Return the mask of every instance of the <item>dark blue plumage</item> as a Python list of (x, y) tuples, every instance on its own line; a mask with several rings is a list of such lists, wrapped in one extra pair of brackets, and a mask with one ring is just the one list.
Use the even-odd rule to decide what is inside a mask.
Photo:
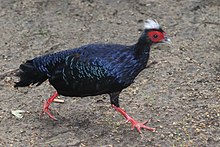
[(60, 70), (55, 70), (55, 72), (49, 79), (50, 82), (56, 89), (60, 94), (70, 96), (83, 96), (96, 95), (105, 93), (109, 93), (117, 91), (120, 91), (131, 84), (136, 76), (140, 71), (147, 63), (146, 56), (143, 59), (135, 57), (135, 46), (111, 45), (90, 44), (77, 49), (70, 55), (65, 58), (65, 63), (59, 65), (64, 68)]
[(51, 118), (55, 119), (56, 118), (49, 113), (49, 104), (56, 98), (58, 94), (66, 96), (71, 96), (80, 97), (97, 95), (102, 94), (109, 94), (110, 96), (111, 103), (115, 109), (125, 116), (128, 121), (131, 121), (132, 125), (137, 128), (140, 133), (140, 128), (145, 128), (152, 131), (155, 130), (144, 125), (144, 123), (140, 124), (135, 120), (126, 114), (119, 106), (118, 98), (121, 91), (132, 83), (137, 75), (145, 68), (148, 61), (150, 50), (150, 46), (155, 43), (159, 43), (169, 41), (165, 36), (165, 32), (162, 30), (157, 22), (149, 19), (145, 25), (145, 29), (141, 36), (136, 44), (128, 46), (127, 45), (111, 44), (91, 44), (82, 46), (78, 48), (63, 51), (51, 54), (40, 56), (28, 61), (25, 63), (20, 65), (20, 70), (18, 74), (20, 81), (15, 84), (15, 87), (20, 87), (27, 86), (31, 84), (35, 84), (39, 85), (46, 80), (49, 79), (50, 84), (56, 89), (56, 93), (44, 103), (44, 110)]
[[(86, 45), (79, 48), (63, 51), (38, 57), (28, 61), (28, 64), (32, 63), (36, 73), (44, 77), (43, 80), (49, 79), (49, 82), (54, 86), (58, 93), (67, 96), (84, 96), (115, 92), (116, 91), (120, 91), (124, 88), (130, 85), (139, 72), (146, 66), (149, 55), (149, 47), (139, 46), (137, 44), (130, 46), (111, 44), (89, 44), (91, 45)], [(137, 55), (136, 52), (139, 48), (144, 51), (141, 55)], [(44, 81), (40, 80), (28, 84), (42, 83)], [(23, 83), (17, 83), (16, 87), (19, 86)], [(21, 68), (26, 65), (26, 63), (21, 65)]]

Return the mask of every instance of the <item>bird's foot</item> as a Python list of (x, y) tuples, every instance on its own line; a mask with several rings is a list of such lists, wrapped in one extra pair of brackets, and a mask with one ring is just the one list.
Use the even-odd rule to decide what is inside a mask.
[(125, 119), (127, 119), (126, 122), (131, 122), (132, 124), (132, 131), (135, 127), (137, 129), (139, 133), (142, 133), (141, 128), (143, 128), (153, 132), (157, 131), (156, 130), (155, 128), (152, 128), (145, 125), (145, 124), (149, 122), (150, 121), (147, 121), (140, 123), (136, 120), (129, 116), (127, 116), (129, 117)]
[(149, 127), (144, 124), (148, 123), (148, 121), (147, 121), (140, 123), (136, 120), (134, 119), (125, 112), (122, 108), (118, 107), (117, 107), (114, 105), (111, 106), (114, 108), (115, 108), (115, 110), (122, 114), (126, 119), (126, 122), (131, 122), (132, 124), (132, 131), (135, 127), (137, 129), (139, 133), (143, 133), (141, 132), (141, 128), (143, 128), (153, 132), (155, 132), (156, 129), (154, 128)]
[(44, 101), (42, 114), (45, 113), (47, 113), (50, 118), (54, 120), (58, 120), (50, 113), (49, 109), (50, 111), (49, 105), (50, 107), (50, 105), (58, 95), (58, 94), (56, 91), (49, 99)]
[(45, 113), (49, 115), (48, 116), (52, 119), (56, 121), (57, 119), (51, 114), (49, 110), (51, 109), (49, 108), (50, 104), (49, 102), (46, 101), (48, 100), (45, 100), (43, 106), (43, 112), (41, 113)]

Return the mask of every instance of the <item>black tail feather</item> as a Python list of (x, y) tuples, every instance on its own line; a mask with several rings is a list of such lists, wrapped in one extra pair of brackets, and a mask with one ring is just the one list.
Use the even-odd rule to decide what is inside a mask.
[(16, 74), (16, 76), (20, 77), (20, 81), (19, 82), (15, 82), (14, 88), (15, 87), (23, 87), (28, 86), (32, 84), (36, 84), (37, 82), (37, 86), (41, 84), (46, 80), (48, 79), (47, 75), (37, 70), (33, 63), (33, 60), (29, 60), (25, 63), (20, 65), (19, 71)]

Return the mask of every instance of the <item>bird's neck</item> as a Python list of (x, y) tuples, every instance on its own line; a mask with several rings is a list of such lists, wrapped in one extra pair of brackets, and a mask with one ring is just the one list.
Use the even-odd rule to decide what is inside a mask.
[(135, 54), (136, 58), (141, 58), (141, 57), (149, 59), (148, 58), (149, 56), (151, 43), (146, 41), (145, 38), (141, 38), (143, 37), (139, 38), (138, 42), (134, 45)]

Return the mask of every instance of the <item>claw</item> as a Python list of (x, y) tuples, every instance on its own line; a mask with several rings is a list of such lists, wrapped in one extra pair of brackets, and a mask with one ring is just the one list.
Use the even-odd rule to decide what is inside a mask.
[(150, 121), (145, 121), (141, 123), (140, 123), (136, 120), (134, 119), (125, 112), (122, 108), (114, 106), (113, 104), (112, 107), (116, 109), (116, 111), (120, 112), (126, 119), (126, 123), (129, 122), (131, 122), (132, 126), (131, 125), (132, 131), (135, 127), (139, 133), (142, 133), (141, 128), (143, 128), (153, 132), (155, 132), (156, 129), (154, 128), (149, 127), (145, 125), (145, 124), (149, 122)]
[(43, 113), (49, 114), (47, 115), (52, 119), (56, 121), (57, 119), (51, 114), (49, 110), (50, 110), (49, 105), (50, 105), (47, 101), (46, 99), (44, 102), (43, 109)]
[(141, 123), (140, 123), (134, 119), (130, 117), (131, 118), (126, 119), (132, 123), (132, 131), (135, 127), (137, 129), (139, 133), (142, 133), (141, 128), (143, 128), (153, 132), (155, 132), (156, 129), (154, 128), (149, 127), (145, 125), (145, 124), (149, 122), (150, 121), (145, 121)]
[(56, 91), (49, 99), (44, 101), (43, 108), (43, 110), (42, 115), (44, 113), (48, 114), (49, 117), (54, 120), (58, 120), (50, 113), (49, 109), (50, 111), (49, 105), (50, 107), (50, 102), (51, 104), (58, 95), (58, 94)]

